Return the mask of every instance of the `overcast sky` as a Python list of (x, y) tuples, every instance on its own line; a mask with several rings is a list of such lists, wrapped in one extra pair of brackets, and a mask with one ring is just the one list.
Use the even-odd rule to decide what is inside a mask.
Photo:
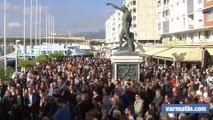
[[(51, 15), (55, 17), (55, 31), (60, 34), (68, 34), (68, 29), (72, 35), (72, 33), (85, 32), (90, 32), (97, 31), (103, 29), (104, 29), (106, 19), (114, 12), (113, 8), (109, 6), (105, 6), (108, 1), (117, 5), (121, 5), (123, 0), (38, 0), (38, 5), (42, 5), (42, 34), (45, 34), (45, 23), (46, 19), (45, 14), (47, 10)], [(24, 0), (7, 0), (7, 35), (23, 35), (23, 2)], [(30, 17), (30, 0), (26, 0), (27, 1), (26, 16), (26, 31), (27, 36), (29, 35)], [(3, 34), (3, 8), (4, 0), (0, 0), (0, 36), (4, 35)], [(35, 15), (33, 15), (33, 24), (35, 23)], [(35, 5), (35, 0), (33, 0), (33, 6), (36, 6)], [(35, 29), (33, 25), (33, 30)], [(36, 8), (35, 7), (32, 8), (34, 9)], [(35, 10), (33, 10), (34, 12), (35, 14)]]

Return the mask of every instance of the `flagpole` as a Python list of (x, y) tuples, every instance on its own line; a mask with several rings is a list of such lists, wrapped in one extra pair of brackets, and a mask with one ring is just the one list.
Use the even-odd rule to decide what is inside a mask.
[(26, 24), (25, 26), (26, 20), (26, 0), (24, 0), (24, 4), (23, 15), (24, 13), (23, 18), (23, 33), (24, 41), (23, 39), (24, 45), (24, 60), (26, 60), (26, 54), (25, 56), (26, 52), (26, 28), (25, 30)]
[(47, 39), (48, 35), (48, 12), (46, 10), (46, 55), (48, 51), (47, 49), (47, 45), (48, 37)]
[(53, 44), (53, 16), (51, 14), (51, 23), (50, 21), (51, 27), (50, 26), (51, 29), (51, 44)]
[[(4, 0), (4, 67), (6, 71), (7, 66), (7, 62), (6, 58), (7, 60), (6, 54), (7, 56), (6, 49), (6, 26), (7, 22), (6, 19), (7, 21), (6, 16), (7, 18), (6, 11), (7, 11), (6, 8), (7, 10), (6, 4), (7, 6), (7, 2), (8, 1)], [(5, 73), (6, 73), (6, 72), (5, 71)]]
[(39, 5), (39, 45), (41, 45), (41, 20), (42, 14), (41, 9), (41, 5)]
[(53, 17), (53, 45), (55, 42), (55, 37), (54, 39), (55, 31), (55, 17)]
[(50, 28), (51, 24), (50, 26), (50, 18), (51, 16), (49, 12), (48, 17), (48, 41), (50, 45), (50, 32), (51, 34)]
[(42, 14), (41, 9), (41, 5), (39, 5), (39, 43), (40, 49), (39, 50), (39, 54), (41, 54), (41, 48), (42, 44), (41, 39), (41, 20)]
[(32, 0), (31, 0), (30, 11), (30, 59), (32, 56), (32, 45), (33, 47), (32, 42), (32, 8), (33, 10), (32, 5)]
[(35, 0), (36, 4), (35, 11), (35, 47), (37, 44), (37, 29), (38, 23), (37, 25), (38, 20), (37, 22), (38, 9), (37, 10), (38, 6), (37, 0)]

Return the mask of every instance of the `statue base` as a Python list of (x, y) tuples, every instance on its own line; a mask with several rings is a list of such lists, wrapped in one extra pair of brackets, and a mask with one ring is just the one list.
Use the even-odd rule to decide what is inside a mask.
[(137, 53), (133, 52), (122, 51), (120, 52), (115, 53), (115, 55), (111, 56), (112, 70), (113, 80), (117, 80), (120, 79), (125, 80), (129, 79), (134, 80), (139, 80), (140, 78), (140, 65), (142, 61), (142, 59)]

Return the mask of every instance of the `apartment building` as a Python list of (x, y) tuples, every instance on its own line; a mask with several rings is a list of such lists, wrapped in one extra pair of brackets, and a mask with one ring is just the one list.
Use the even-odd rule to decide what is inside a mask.
[(164, 42), (168, 41), (177, 40), (177, 41), (182, 40), (188, 43), (213, 42), (213, 28), (211, 28), (213, 24), (213, 18), (212, 14), (213, 6), (213, 0), (157, 0), (158, 28), (158, 32)]
[[(160, 38), (158, 34), (157, 33), (157, 14), (156, 9), (157, 7), (156, 0), (126, 0), (122, 3), (126, 5), (131, 12), (132, 14), (132, 25), (130, 30), (133, 34), (134, 33), (135, 40), (138, 42), (145, 43), (153, 43), (160, 40)], [(119, 10), (115, 10), (115, 11), (109, 18), (106, 22), (105, 24), (106, 30), (106, 42), (108, 43), (112, 43), (119, 42), (119, 35), (122, 28), (122, 17), (123, 13), (120, 11)]]
[(105, 35), (106, 43), (115, 43), (115, 44), (119, 42), (119, 35), (122, 28), (122, 17), (123, 13), (121, 11), (117, 10), (115, 10), (115, 11), (109, 18), (105, 23)]
[(203, 10), (204, 16), (204, 27), (212, 27), (213, 25), (213, 0), (204, 0), (204, 6)]

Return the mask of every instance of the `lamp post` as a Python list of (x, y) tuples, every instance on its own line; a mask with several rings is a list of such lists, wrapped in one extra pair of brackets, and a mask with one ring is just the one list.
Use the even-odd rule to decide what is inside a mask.
[(17, 68), (18, 56), (18, 42), (20, 42), (20, 40), (16, 40), (16, 59), (15, 64), (16, 62), (15, 69), (16, 74), (17, 72)]

